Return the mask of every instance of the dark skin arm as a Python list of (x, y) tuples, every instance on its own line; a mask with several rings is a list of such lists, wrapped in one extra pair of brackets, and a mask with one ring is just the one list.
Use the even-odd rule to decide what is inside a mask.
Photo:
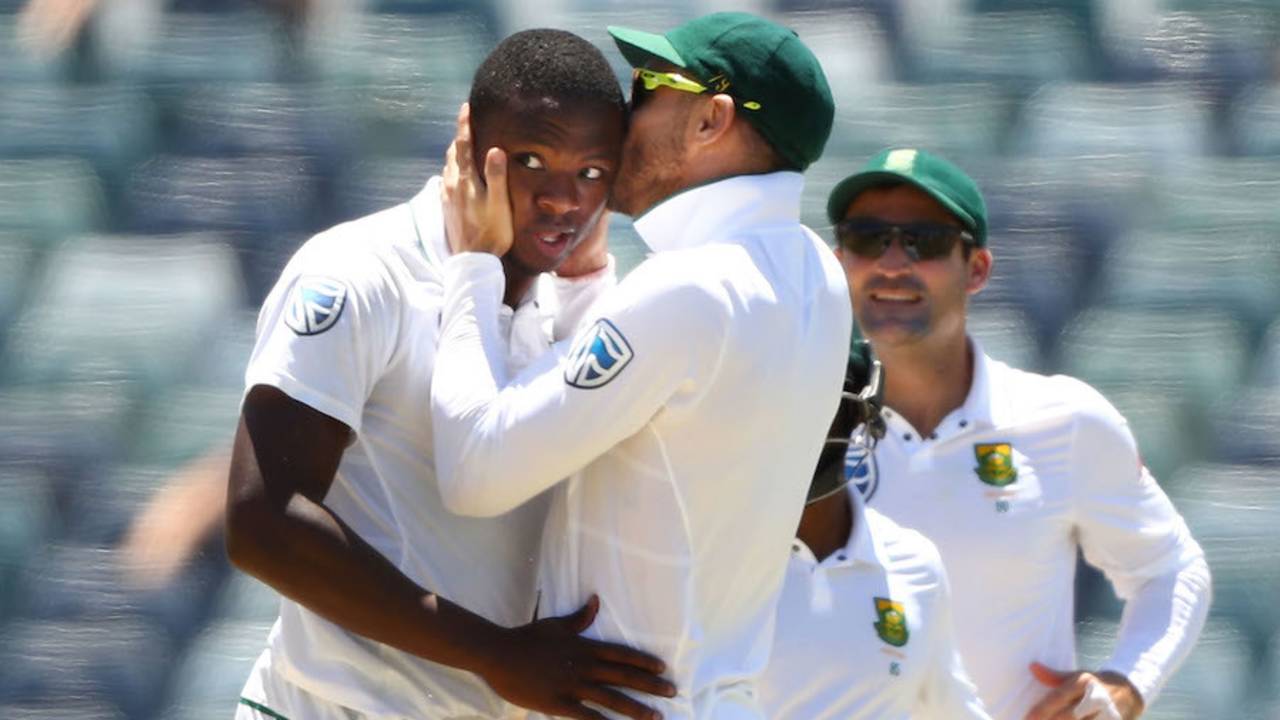
[(246, 397), (233, 449), (227, 501), (227, 548), (232, 564), (323, 617), (359, 635), (432, 661), (477, 673), (503, 698), (517, 705), (555, 716), (599, 720), (605, 716), (583, 705), (586, 700), (635, 719), (656, 720), (661, 715), (613, 688), (622, 687), (670, 698), (675, 689), (658, 675), (666, 669), (660, 660), (628, 648), (579, 637), (593, 620), (599, 604), (595, 597), (573, 615), (545, 619), (515, 628), (503, 628), (415, 584), (323, 504), (352, 431), (347, 426), (269, 386), (254, 386)]

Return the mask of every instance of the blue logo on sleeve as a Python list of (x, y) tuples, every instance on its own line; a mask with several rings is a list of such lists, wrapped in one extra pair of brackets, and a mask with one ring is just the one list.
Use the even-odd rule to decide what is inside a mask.
[(845, 460), (845, 475), (846, 481), (854, 486), (865, 501), (870, 501), (878, 487), (878, 469), (874, 455), (868, 448), (864, 439), (856, 434), (849, 444)]
[(601, 318), (578, 338), (566, 359), (565, 380), (571, 386), (584, 389), (598, 388), (606, 384), (619, 374), (634, 356), (634, 352), (620, 330), (608, 320)]
[(347, 290), (345, 284), (325, 277), (310, 276), (301, 278), (294, 287), (292, 297), (284, 314), (284, 323), (297, 334), (305, 336), (320, 334), (333, 327), (340, 317), (345, 305)]

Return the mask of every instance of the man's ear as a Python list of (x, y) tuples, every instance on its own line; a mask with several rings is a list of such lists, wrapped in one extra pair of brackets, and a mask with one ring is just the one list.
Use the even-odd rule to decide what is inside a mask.
[(711, 144), (722, 138), (732, 127), (736, 112), (735, 104), (732, 98), (725, 94), (714, 94), (708, 102), (699, 103), (698, 110), (694, 112), (693, 136), (694, 142), (700, 144)]
[(971, 252), (968, 262), (968, 270), (967, 293), (974, 296), (985, 287), (990, 279), (993, 265), (993, 255), (987, 248), (975, 248)]

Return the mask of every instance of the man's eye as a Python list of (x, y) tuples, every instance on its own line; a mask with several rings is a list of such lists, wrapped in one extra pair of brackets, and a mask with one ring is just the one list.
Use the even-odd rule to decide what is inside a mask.
[(584, 169), (581, 174), (583, 178), (590, 180), (598, 180), (603, 178), (605, 173), (603, 169), (598, 167), (589, 167)]
[(545, 168), (541, 158), (539, 156), (529, 153), (519, 155), (516, 159), (518, 163), (529, 169), (540, 170)]

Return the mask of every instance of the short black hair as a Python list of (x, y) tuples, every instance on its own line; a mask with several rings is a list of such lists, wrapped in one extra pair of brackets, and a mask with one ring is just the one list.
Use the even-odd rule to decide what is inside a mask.
[(473, 118), (484, 118), (495, 112), (520, 107), (523, 103), (546, 97), (565, 104), (597, 103), (618, 108), (625, 118), (626, 103), (616, 76), (601, 51), (587, 40), (567, 31), (552, 29), (532, 29), (518, 32), (501, 41), (479, 66), (473, 79), (469, 100)]

